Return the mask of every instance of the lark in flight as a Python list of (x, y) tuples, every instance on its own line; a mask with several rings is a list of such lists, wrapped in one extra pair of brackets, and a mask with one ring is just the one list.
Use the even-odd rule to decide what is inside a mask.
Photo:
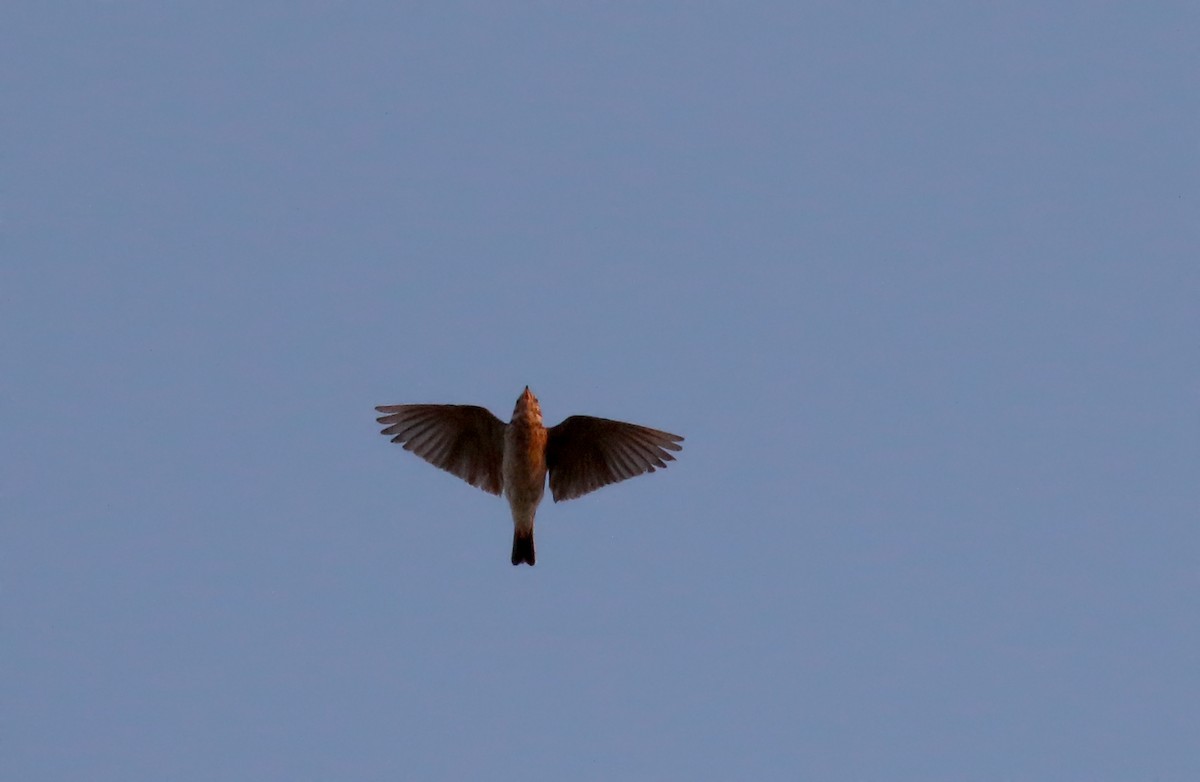
[(680, 451), (683, 437), (639, 425), (577, 414), (548, 429), (543, 424), (539, 402), (527, 386), (517, 401), (510, 423), (505, 423), (480, 406), (420, 404), (378, 406), (378, 422), (385, 425), (381, 433), (428, 462), (491, 494), (506, 496), (515, 523), (511, 563), (535, 565), (533, 533), (535, 514), (544, 492), (547, 473), (554, 502), (577, 498), (607, 485), (666, 467), (666, 462), (675, 460), (669, 451)]

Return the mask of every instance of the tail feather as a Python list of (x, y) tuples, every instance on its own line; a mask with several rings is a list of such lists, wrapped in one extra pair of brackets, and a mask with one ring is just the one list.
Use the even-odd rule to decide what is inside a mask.
[(511, 561), (514, 566), (519, 564), (526, 563), (532, 566), (535, 564), (535, 552), (533, 534), (532, 530), (524, 531), (518, 530), (514, 530), (513, 544)]

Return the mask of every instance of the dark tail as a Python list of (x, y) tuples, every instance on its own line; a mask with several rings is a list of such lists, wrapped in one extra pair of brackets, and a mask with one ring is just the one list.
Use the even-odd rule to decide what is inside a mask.
[(519, 564), (526, 563), (532, 566), (535, 564), (535, 552), (533, 534), (532, 529), (524, 532), (518, 530), (514, 530), (513, 544), (511, 561), (514, 566)]

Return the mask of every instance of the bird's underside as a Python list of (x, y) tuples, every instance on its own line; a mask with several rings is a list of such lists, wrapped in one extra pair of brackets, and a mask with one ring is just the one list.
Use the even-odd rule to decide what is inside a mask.
[(491, 494), (506, 495), (514, 522), (513, 564), (534, 564), (533, 521), (548, 477), (551, 494), (556, 502), (580, 497), (602, 487), (662, 468), (675, 459), (671, 452), (681, 450), (683, 437), (639, 425), (589, 416), (571, 416), (554, 427), (544, 428), (537, 398), (527, 388), (517, 401), (512, 420), (506, 424), (483, 407), (464, 405), (411, 404), (378, 406), (382, 433), (426, 461)]

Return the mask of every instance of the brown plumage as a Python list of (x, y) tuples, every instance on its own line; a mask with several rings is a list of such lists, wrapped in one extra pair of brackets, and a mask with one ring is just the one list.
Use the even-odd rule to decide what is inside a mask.
[(548, 429), (543, 425), (539, 403), (527, 387), (517, 401), (511, 421), (507, 425), (484, 408), (476, 406), (415, 404), (378, 406), (382, 433), (428, 462), (489, 493), (507, 496), (514, 524), (512, 564), (534, 564), (533, 527), (537, 508), (543, 496), (547, 473), (554, 502), (577, 498), (604, 486), (666, 467), (675, 457), (669, 452), (681, 450), (684, 437), (638, 425), (588, 416), (572, 416)]

